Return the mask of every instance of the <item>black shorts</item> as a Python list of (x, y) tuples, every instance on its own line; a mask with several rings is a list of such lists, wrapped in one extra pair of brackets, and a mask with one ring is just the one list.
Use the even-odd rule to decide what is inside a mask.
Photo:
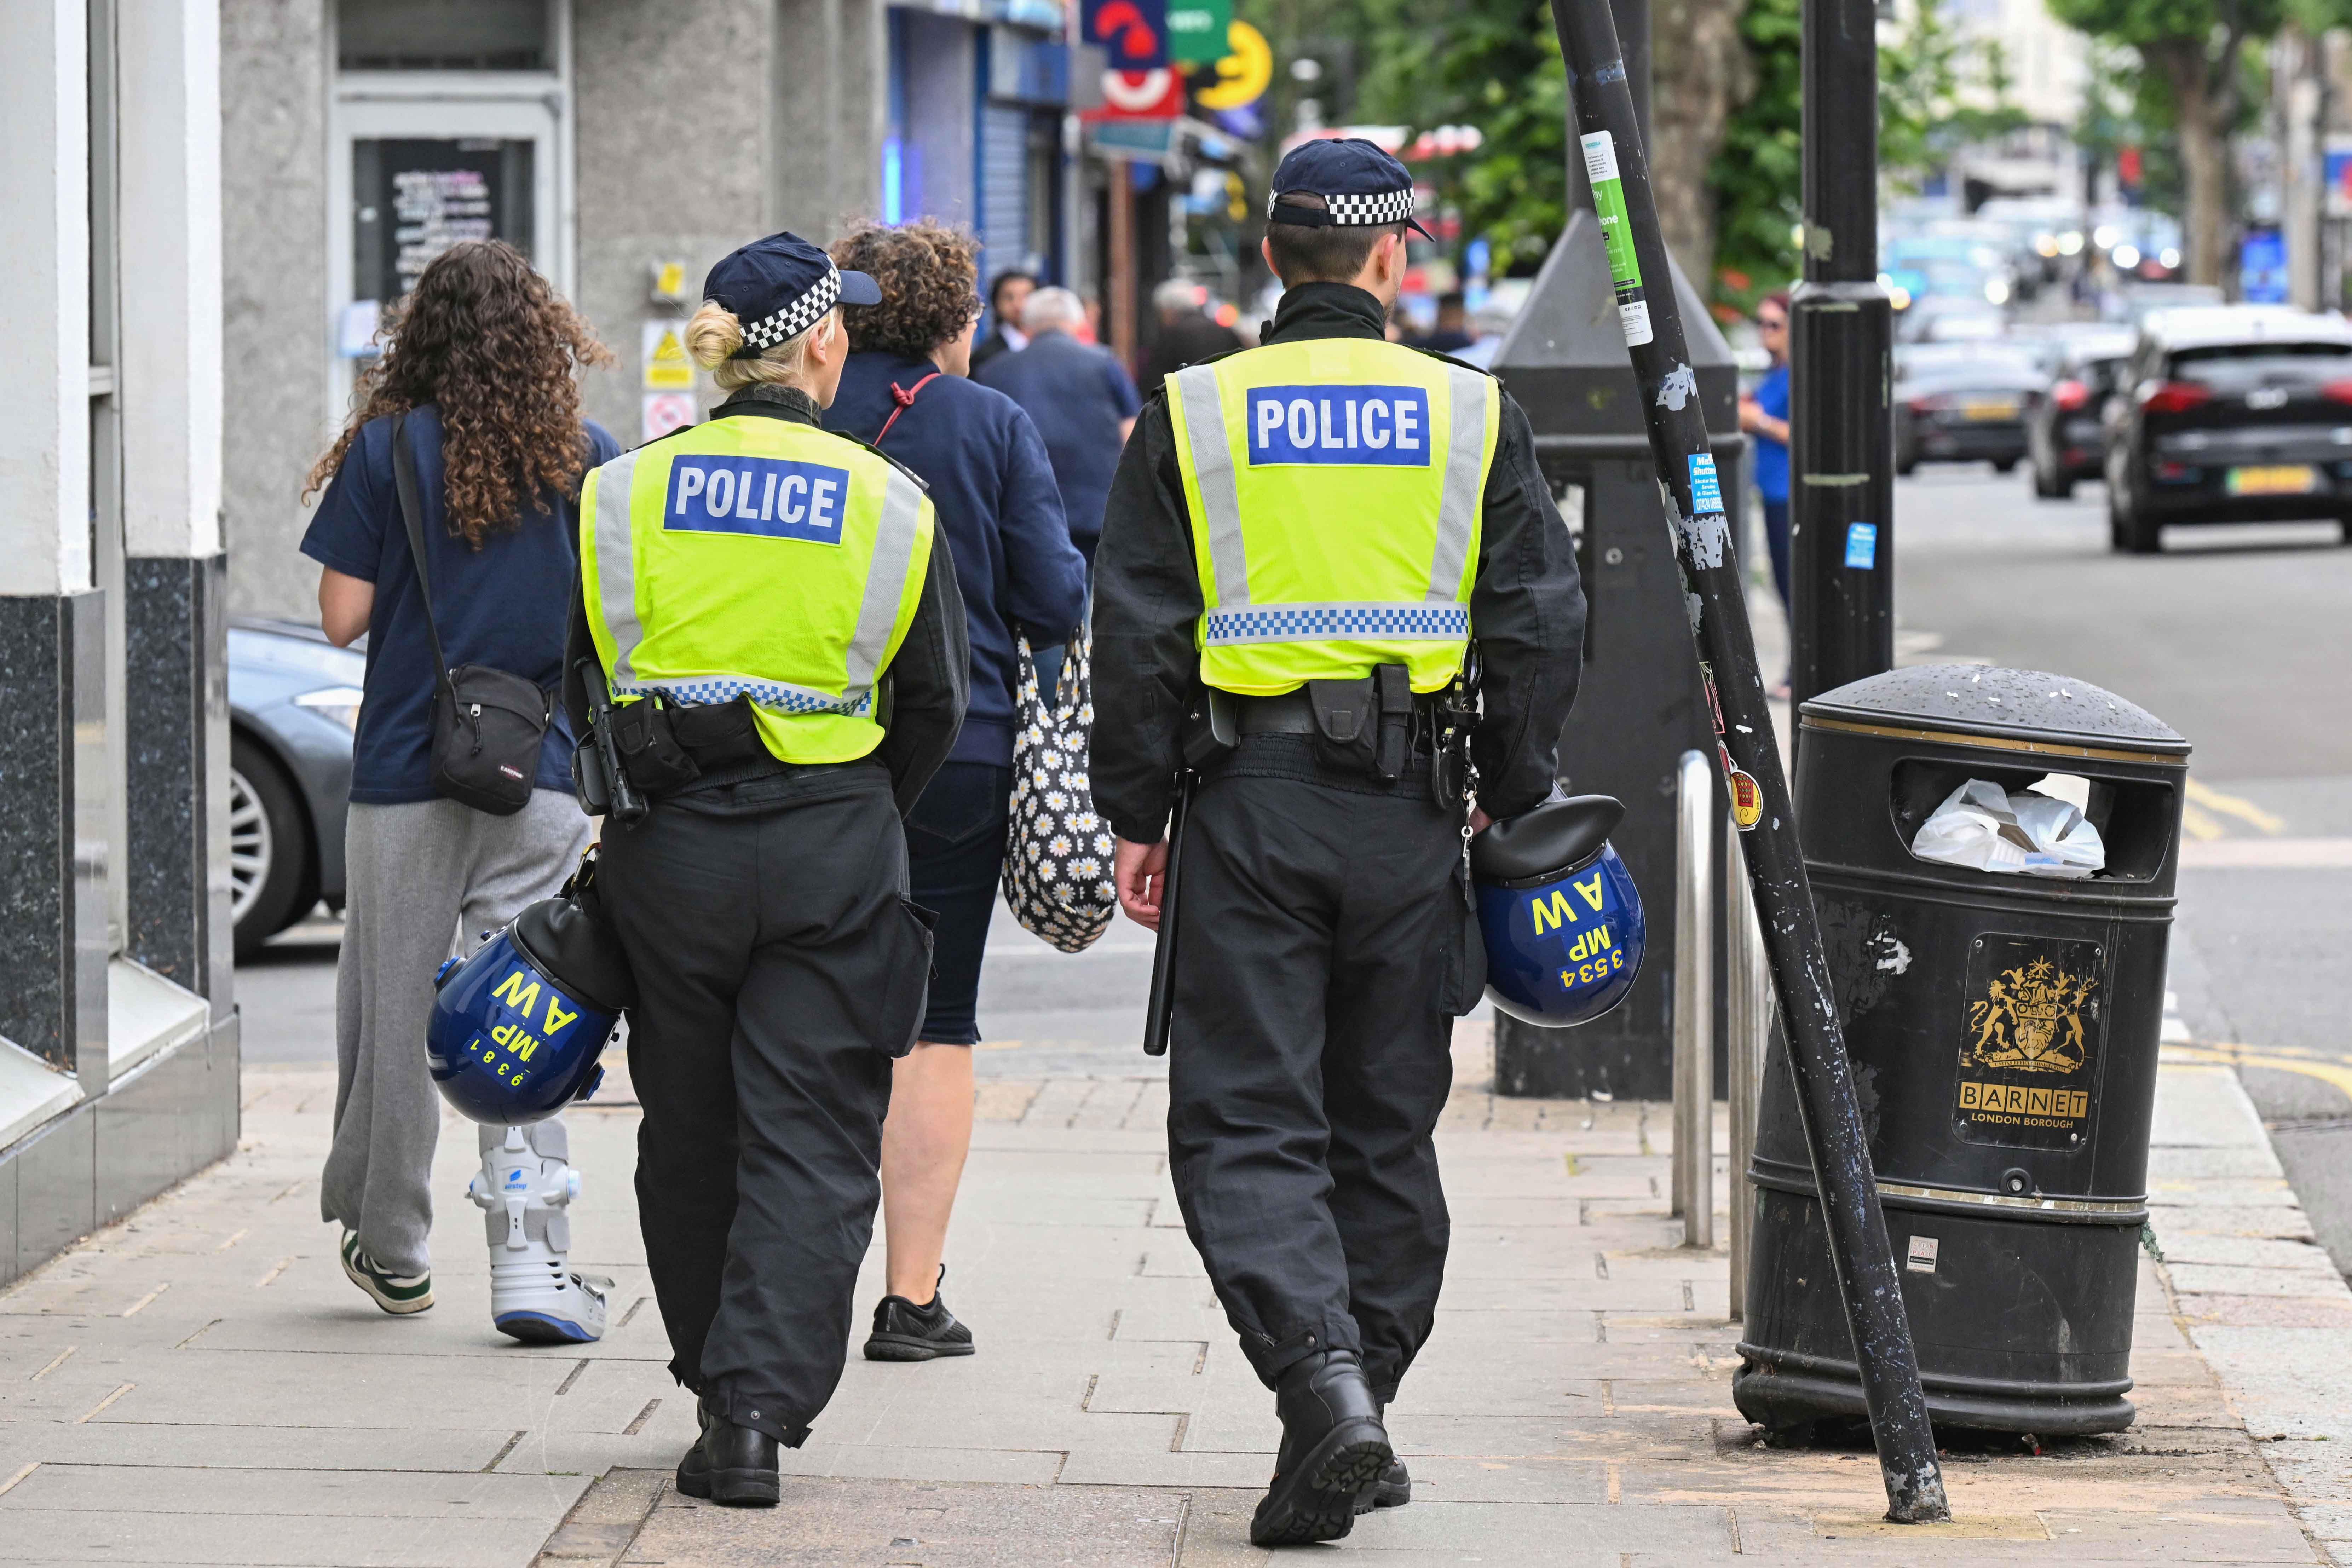
[(906, 821), (911, 900), (935, 912), (933, 973), (920, 1041), (970, 1047), (981, 1039), (976, 1019), (976, 995), (1007, 842), (1011, 768), (951, 761), (939, 769)]

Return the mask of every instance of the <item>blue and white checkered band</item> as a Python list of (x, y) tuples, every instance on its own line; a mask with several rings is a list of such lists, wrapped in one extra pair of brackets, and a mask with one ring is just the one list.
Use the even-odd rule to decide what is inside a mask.
[(681, 706), (719, 705), (748, 695), (755, 706), (787, 714), (827, 713), (863, 717), (873, 714), (876, 697), (870, 689), (855, 699), (835, 698), (780, 684), (733, 678), (714, 678), (697, 681), (629, 686), (624, 695), (640, 695), (657, 692)]
[[(1414, 194), (1410, 186), (1391, 191), (1363, 195), (1324, 195), (1325, 210), (1292, 205), (1280, 208), (1286, 220), (1302, 222), (1310, 226), (1384, 226), (1405, 222), (1413, 216)], [(1279, 205), (1279, 195), (1270, 195), (1266, 216), (1273, 221)]]
[(1284, 607), (1244, 607), (1210, 613), (1204, 640), (1213, 645), (1354, 637), (1465, 639), (1469, 631), (1468, 611), (1458, 604), (1428, 603), (1398, 605), (1322, 604)]
[(743, 344), (731, 357), (754, 359), (769, 348), (783, 343), (811, 328), (833, 308), (841, 296), (839, 268), (828, 260), (826, 275), (808, 290), (776, 312), (757, 321), (742, 324)]

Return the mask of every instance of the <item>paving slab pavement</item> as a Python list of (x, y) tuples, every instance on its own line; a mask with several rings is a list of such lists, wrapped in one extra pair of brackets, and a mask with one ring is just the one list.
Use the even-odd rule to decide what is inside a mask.
[[(688, 1565), (730, 1563), (1228, 1565), (1271, 1562), (1245, 1535), (1277, 1435), (1268, 1399), (1238, 1353), (1180, 1226), (1161, 1151), (1165, 1080), (1101, 1077), (990, 1081), (950, 1251), (950, 1298), (980, 1335), (979, 1356), (915, 1367), (855, 1362), (807, 1447), (786, 1455), (785, 1505), (772, 1512), (724, 1511), (676, 1495), (667, 1475), (693, 1433), (692, 1401), (670, 1382), (629, 1195), (635, 1116), (625, 1079), (571, 1121), (585, 1191), (575, 1215), (576, 1260), (615, 1278), (614, 1330), (598, 1346), (517, 1348), (490, 1330), (479, 1216), (460, 1196), (474, 1159), (470, 1131), (451, 1119), (436, 1166), (436, 1310), (409, 1321), (384, 1318), (343, 1279), (315, 1197), (333, 1094), (330, 1068), (252, 1066), (240, 1151), (0, 1294), (0, 1563)], [(1728, 1401), (1738, 1324), (1726, 1320), (1726, 1254), (1683, 1250), (1664, 1201), (1670, 1122), (1662, 1106), (1497, 1100), (1483, 1028), (1465, 1025), (1440, 1146), (1457, 1223), (1438, 1330), (1391, 1415), (1417, 1498), (1328, 1548), (1381, 1564), (1633, 1564), (2352, 1563), (2352, 1298), (2319, 1251), (2230, 1069), (2187, 1060), (2166, 1068), (2151, 1169), (2158, 1215), (2138, 1284), (2134, 1431), (2023, 1454), (1954, 1451), (1946, 1462), (1958, 1522), (1930, 1529), (1885, 1527), (1875, 1463), (1862, 1451), (1768, 1449)], [(860, 1299), (878, 1294), (878, 1248)]]

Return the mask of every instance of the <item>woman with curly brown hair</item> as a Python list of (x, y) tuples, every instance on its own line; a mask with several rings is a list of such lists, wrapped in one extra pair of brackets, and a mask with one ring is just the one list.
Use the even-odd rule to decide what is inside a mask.
[(906, 820), (912, 899), (937, 912), (933, 977), (918, 1047), (897, 1063), (881, 1158), (887, 1281), (864, 1354), (874, 1360), (919, 1361), (972, 1353), (973, 1339), (938, 1296), (946, 1235), (971, 1138), (977, 987), (1008, 835), (1019, 631), (1037, 648), (1065, 645), (1085, 613), (1085, 562), (1073, 544), (1047, 452), (1029, 416), (1009, 397), (967, 379), (980, 301), (975, 289), (978, 244), (968, 233), (927, 221), (895, 227), (862, 226), (832, 246), (835, 263), (873, 276), (882, 302), (845, 311), (852, 351), (825, 427), (873, 444), (926, 481), (961, 584), (971, 649), (971, 701), (954, 748)]
[[(354, 414), (310, 474), (305, 496), (325, 489), (300, 549), (323, 566), (319, 602), (326, 635), (340, 647), (368, 635), (345, 844), (348, 899), (337, 980), (338, 1086), (333, 1144), (322, 1174), (321, 1217), (341, 1226), (344, 1272), (386, 1312), (407, 1315), (431, 1307), (429, 1177), (441, 1112), (421, 1049), (436, 971), (461, 934), (499, 926), (529, 903), (554, 894), (589, 840), (589, 826), (571, 795), (569, 724), (559, 706), (541, 751), (530, 800), (516, 815), (495, 816), (435, 793), (429, 751), (437, 670), (433, 630), (450, 666), (483, 665), (518, 675), (551, 693), (560, 687), (575, 565), (576, 500), (583, 473), (619, 452), (611, 436), (580, 416), (576, 372), (612, 357), (520, 254), (499, 242), (463, 242), (431, 262), (386, 324), (383, 355), (360, 378)], [(595, 1340), (604, 1329), (603, 1292), (567, 1267), (568, 1148), (560, 1121), (523, 1129), (481, 1128), (485, 1172), (470, 1189), (490, 1221), (493, 1321), (508, 1334), (530, 1342)], [(413, 460), (430, 595), (429, 615), (400, 500), (394, 446), (396, 428)], [(507, 1199), (520, 1194), (527, 1208), (520, 1246), (511, 1238)]]

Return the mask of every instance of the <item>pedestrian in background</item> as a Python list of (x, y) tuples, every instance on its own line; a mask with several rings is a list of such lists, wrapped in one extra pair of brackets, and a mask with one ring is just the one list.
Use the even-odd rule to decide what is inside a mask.
[[(529, 803), (504, 817), (436, 795), (430, 761), (437, 671), (434, 631), (451, 667), (485, 665), (520, 676), (552, 694), (562, 682), (581, 476), (620, 450), (607, 432), (580, 416), (576, 371), (613, 358), (520, 254), (499, 241), (455, 245), (430, 264), (387, 322), (383, 354), (360, 376), (355, 414), (310, 474), (305, 494), (326, 489), (300, 550), (323, 566), (318, 598), (326, 636), (339, 647), (368, 634), (363, 697), (356, 724), (346, 837), (347, 910), (337, 974), (338, 1078), (333, 1141), (321, 1179), (321, 1217), (341, 1226), (344, 1272), (386, 1312), (406, 1315), (431, 1308), (429, 1177), (442, 1112), (422, 1049), (436, 971), (467, 933), (495, 928), (560, 888), (591, 837), (570, 781), (572, 732), (561, 712), (549, 726)], [(597, 1339), (604, 1326), (602, 1295), (560, 1263), (531, 1289), (532, 1310), (518, 1310), (494, 1273), (493, 1319), (516, 1338)], [(396, 418), (413, 458), (430, 593), (429, 616), (401, 504), (393, 441)], [(534, 1177), (551, 1162), (560, 1184), (569, 1149), (561, 1120), (524, 1128)], [(509, 1131), (486, 1125), (478, 1132), (487, 1166)], [(491, 1228), (508, 1226), (502, 1203)]]
[(973, 344), (970, 358), (974, 370), (1003, 353), (1020, 351), (1027, 345), (1027, 335), (1021, 324), (1025, 301), (1037, 284), (1034, 275), (1015, 268), (998, 273), (991, 284), (989, 297), (990, 330)]
[[(1791, 608), (1790, 524), (1790, 372), (1788, 359), (1790, 331), (1790, 295), (1783, 291), (1768, 294), (1758, 306), (1755, 320), (1761, 343), (1770, 356), (1770, 366), (1751, 394), (1739, 400), (1739, 427), (1753, 437), (1756, 449), (1754, 474), (1762, 506), (1768, 552), (1774, 584), (1786, 615)], [(1784, 678), (1773, 695), (1786, 697), (1789, 685)]]
[(1012, 398), (1026, 413), (1045, 443), (1058, 487), (1072, 541), (1091, 565), (1110, 483), (1121, 449), (1141, 405), (1136, 386), (1114, 354), (1073, 335), (1084, 323), (1083, 301), (1067, 289), (1052, 287), (1036, 289), (1026, 301), (1022, 324), (1030, 340), (1027, 348), (994, 360), (975, 378)]
[(911, 899), (936, 912), (934, 973), (919, 1045), (898, 1063), (880, 1156), (887, 1244), (886, 1287), (864, 1353), (871, 1360), (917, 1361), (973, 1352), (972, 1337), (940, 1298), (945, 1240), (971, 1131), (977, 989), (1007, 840), (1019, 632), (1038, 644), (1064, 645), (1084, 614), (1086, 563), (1073, 546), (1047, 452), (1028, 416), (1006, 395), (968, 379), (974, 323), (977, 241), (966, 232), (927, 221), (857, 229), (831, 247), (837, 265), (875, 278), (882, 302), (845, 312), (852, 351), (825, 427), (874, 445), (924, 480), (952, 555), (969, 623), (971, 703), (952, 752), (906, 819)]
[(1146, 394), (1158, 392), (1168, 374), (1185, 366), (1244, 346), (1237, 333), (1205, 314), (1205, 289), (1191, 280), (1180, 278), (1165, 280), (1155, 289), (1152, 297), (1159, 326), (1145, 356), (1141, 385)]
[(1477, 340), (1472, 330), (1464, 292), (1456, 290), (1441, 295), (1436, 301), (1434, 328), (1430, 334), (1411, 341), (1411, 345), (1426, 351), (1455, 355), (1474, 345)]

